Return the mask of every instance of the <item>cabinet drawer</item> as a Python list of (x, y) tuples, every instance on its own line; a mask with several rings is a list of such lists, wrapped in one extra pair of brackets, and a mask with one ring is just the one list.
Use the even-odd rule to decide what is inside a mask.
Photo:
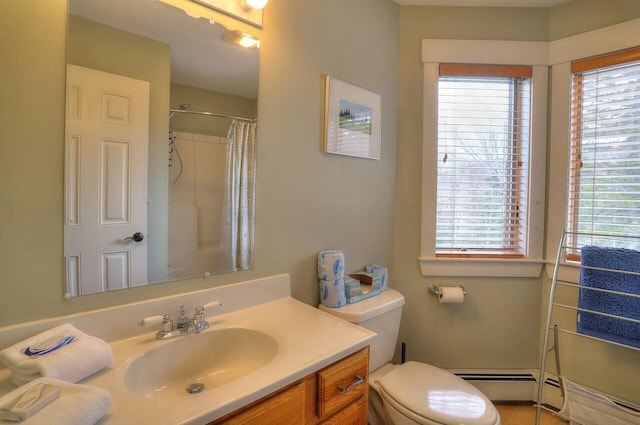
[(318, 372), (318, 391), (317, 413), (319, 419), (323, 419), (331, 415), (349, 404), (362, 397), (367, 397), (368, 389), (369, 348), (367, 347)]

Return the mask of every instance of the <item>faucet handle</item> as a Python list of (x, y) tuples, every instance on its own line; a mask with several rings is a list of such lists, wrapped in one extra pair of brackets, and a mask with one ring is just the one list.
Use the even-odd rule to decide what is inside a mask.
[(222, 303), (218, 301), (213, 301), (209, 303), (208, 303), (201, 307), (205, 310), (222, 306)]
[(204, 306), (199, 306), (195, 308), (194, 318), (195, 332), (199, 334), (203, 331), (209, 328), (209, 324), (206, 320), (204, 316)]
[(162, 323), (164, 319), (164, 316), (151, 316), (149, 317), (143, 318), (138, 324), (139, 326), (146, 327), (158, 325)]
[(204, 316), (204, 307), (202, 306), (197, 306), (195, 310), (194, 317), (194, 322), (197, 324), (202, 323), (205, 321)]
[(162, 322), (161, 329), (162, 332), (169, 332), (173, 330), (173, 322), (170, 315), (169, 314), (165, 314), (162, 318)]
[(222, 303), (218, 301), (213, 301), (208, 303), (201, 306), (197, 306), (195, 310), (194, 319), (196, 321), (200, 320), (201, 321), (205, 320), (204, 319), (204, 314), (205, 310), (222, 306)]

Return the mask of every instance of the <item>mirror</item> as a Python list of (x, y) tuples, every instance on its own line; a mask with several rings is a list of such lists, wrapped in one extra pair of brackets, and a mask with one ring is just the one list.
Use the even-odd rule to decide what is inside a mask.
[(67, 297), (253, 268), (253, 216), (255, 167), (247, 167), (242, 174), (234, 165), (240, 152), (250, 152), (249, 164), (255, 164), (255, 143), (258, 77), (258, 49), (246, 49), (222, 40), (227, 28), (209, 18), (203, 6), (184, 0), (69, 0), (69, 21), (67, 55), (67, 102), (65, 136), (65, 252)]

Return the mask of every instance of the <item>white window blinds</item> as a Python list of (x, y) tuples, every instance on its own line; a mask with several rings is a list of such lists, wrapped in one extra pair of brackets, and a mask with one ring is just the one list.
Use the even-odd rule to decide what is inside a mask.
[(531, 67), (512, 66), (452, 65), (441, 64), (438, 88), (438, 130), (436, 256), (479, 256), (522, 257), (526, 254), (530, 117), (531, 113)]
[(570, 159), (567, 229), (578, 234), (568, 241), (575, 255), (579, 254), (579, 247), (592, 244), (611, 246), (611, 242), (601, 237), (591, 237), (593, 233), (604, 235), (611, 234), (640, 234), (640, 48), (625, 51), (572, 63), (572, 97)]

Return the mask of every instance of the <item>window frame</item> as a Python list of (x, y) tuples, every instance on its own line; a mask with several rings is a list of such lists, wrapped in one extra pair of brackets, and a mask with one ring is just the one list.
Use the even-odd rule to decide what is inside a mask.
[[(423, 125), (421, 237), (419, 262), (423, 276), (470, 276), (535, 277), (539, 276), (543, 261), (542, 252), (544, 237), (544, 226), (546, 147), (548, 54), (548, 42), (536, 42), (480, 40), (432, 40), (424, 39), (422, 43), (423, 69)], [(512, 65), (526, 65), (532, 67), (531, 89), (531, 127), (530, 140), (528, 221), (526, 255), (521, 258), (502, 257), (480, 258), (472, 256), (459, 257), (436, 256), (435, 243), (436, 203), (437, 190), (436, 185), (437, 171), (434, 166), (434, 159), (437, 154), (437, 121), (438, 113), (437, 90), (440, 63)]]
[[(550, 91), (553, 95), (549, 107), (550, 116), (549, 131), (549, 162), (547, 166), (548, 179), (547, 216), (545, 246), (546, 265), (545, 269), (547, 278), (552, 278), (558, 249), (565, 229), (568, 204), (569, 145), (571, 100), (571, 62), (604, 55), (613, 52), (621, 51), (640, 45), (640, 34), (637, 30), (640, 19), (633, 20), (553, 41), (549, 43)], [(569, 264), (558, 269), (563, 280), (579, 282), (578, 269), (565, 259), (560, 259), (561, 263)]]

